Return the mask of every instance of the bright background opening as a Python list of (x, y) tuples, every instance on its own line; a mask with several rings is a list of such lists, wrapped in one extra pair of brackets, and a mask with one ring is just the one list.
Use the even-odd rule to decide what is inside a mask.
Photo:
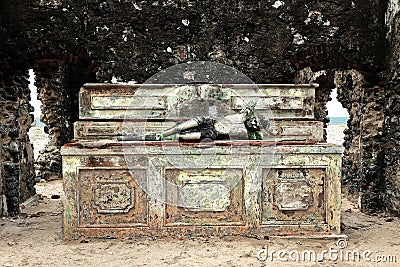
[(338, 89), (334, 88), (331, 93), (332, 100), (327, 103), (328, 115), (330, 122), (327, 127), (327, 142), (330, 143), (338, 144), (342, 145), (344, 141), (344, 134), (343, 132), (347, 126), (347, 120), (349, 119), (349, 115), (347, 109), (343, 108), (342, 104), (337, 100), (337, 90)]
[(42, 104), (38, 97), (37, 87), (34, 84), (35, 79), (35, 75), (33, 69), (29, 69), (29, 84), (30, 94), (31, 98), (30, 103), (34, 108), (34, 112), (30, 113), (34, 115), (34, 120), (33, 124), (28, 133), (32, 144), (34, 149), (34, 157), (36, 161), (39, 157), (40, 151), (44, 149), (49, 140), (48, 135), (44, 133), (44, 124), (40, 121), (41, 111), (41, 106)]

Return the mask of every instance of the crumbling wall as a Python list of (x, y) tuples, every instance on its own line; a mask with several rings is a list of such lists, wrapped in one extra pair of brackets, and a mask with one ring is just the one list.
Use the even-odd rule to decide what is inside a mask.
[(318, 102), (315, 108), (316, 117), (326, 123), (330, 120), (327, 116), (326, 104), (330, 99), (331, 88), (337, 88), (338, 94), (338, 99), (349, 112), (349, 119), (347, 123), (343, 145), (345, 149), (343, 154), (342, 167), (342, 188), (346, 195), (355, 202), (359, 204), (361, 209), (365, 212), (371, 213), (381, 210), (381, 204), (385, 195), (385, 191), (382, 186), (384, 183), (384, 177), (380, 174), (383, 170), (383, 160), (382, 139), (384, 118), (383, 109), (384, 90), (382, 84), (373, 86), (366, 81), (363, 73), (355, 70), (336, 70), (320, 71), (314, 72), (308, 67), (303, 70), (298, 72), (295, 81), (299, 83), (317, 82), (321, 85), (316, 90), (316, 98)]
[[(42, 0), (38, 1), (18, 0), (1, 4), (6, 6), (2, 15), (10, 20), (7, 24), (11, 31), (4, 32), (8, 39), (2, 43), (7, 48), (4, 53), (12, 60), (22, 60), (26, 66), (14, 68), (24, 73), (31, 66), (37, 75), (37, 84), (44, 107), (44, 119), (53, 142), (43, 158), (47, 164), (43, 164), (42, 175), (46, 178), (57, 177), (60, 168), (57, 149), (72, 137), (72, 124), (77, 118), (77, 91), (84, 82), (93, 81), (103, 82), (126, 81), (144, 82), (154, 74), (175, 64), (197, 60), (209, 60), (227, 64), (241, 71), (257, 83), (293, 83), (300, 72), (309, 69), (312, 73), (325, 70), (325, 74), (316, 79), (321, 85), (317, 93), (316, 113), (319, 120), (326, 122), (326, 103), (329, 99), (329, 94), (334, 85), (336, 72), (353, 70), (362, 74), (363, 85), (345, 86), (347, 78), (341, 83), (342, 92), (339, 98), (344, 105), (350, 101), (350, 111), (359, 102), (362, 88), (377, 88), (383, 79), (385, 52), (382, 48), (385, 43), (385, 27), (384, 18), (386, 3), (378, 0), (356, 1), (263, 1), (259, 0), (241, 1), (219, 0), (215, 1), (169, 0), (138, 1), (122, 0), (99, 1), (95, 0), (82, 1), (74, 0)], [(350, 193), (356, 194), (361, 191), (362, 179), (369, 180), (373, 178), (360, 178), (359, 174), (367, 173), (371, 160), (363, 161), (363, 144), (371, 143), (373, 159), (378, 169), (383, 166), (378, 154), (379, 138), (370, 136), (355, 147), (357, 137), (362, 135), (359, 117), (354, 113), (348, 131), (348, 149), (358, 156), (356, 162), (344, 164), (345, 181)], [(362, 99), (375, 103), (381, 94), (367, 93)], [(366, 203), (380, 204), (373, 194), (364, 194)], [(379, 114), (367, 112), (373, 120), (380, 121)], [(368, 183), (367, 191), (379, 187), (374, 183)], [(366, 123), (364, 129), (372, 127), (376, 125)], [(378, 205), (372, 205), (370, 210), (379, 209)], [(374, 176), (375, 169), (368, 177)]]
[(49, 142), (39, 156), (37, 160), (37, 165), (38, 169), (37, 176), (42, 179), (49, 180), (55, 180), (61, 178), (61, 158), (59, 148), (70, 139), (72, 134), (68, 122), (70, 121), (68, 111), (69, 113), (69, 105), (68, 101), (70, 96), (66, 90), (68, 88), (65, 83), (65, 63), (61, 61), (53, 61), (54, 65), (45, 64), (37, 65), (35, 83), (38, 89), (38, 99), (41, 100), (43, 112), (40, 119), (45, 125), (44, 129), (45, 133), (49, 134)]
[(33, 120), (33, 116), (29, 114), (32, 109), (29, 103), (30, 97), (30, 92), (28, 86), (28, 71), (23, 43), (22, 36), (22, 32), (17, 29), (12, 29), (13, 26), (17, 25), (15, 16), (21, 10), (17, 7), (6, 1), (2, 1), (0, 7), (0, 99), (0, 137), (1, 141), (0, 156), (0, 178), (1, 182), (0, 197), (3, 201), (0, 201), (2, 214), (6, 213), (12, 216), (19, 213), (19, 203), (35, 193), (34, 184), (33, 151), (27, 132)]
[(2, 119), (0, 126), (0, 135), (2, 140), (1, 151), (1, 157), (2, 189), (5, 200), (2, 209), (10, 215), (13, 215), (19, 212), (19, 207), (20, 201), (35, 194), (34, 183), (33, 152), (27, 133), (34, 118), (29, 113), (32, 108), (29, 103), (28, 74), (26, 70), (26, 73), (20, 73), (8, 76), (12, 79), (3, 79), (0, 83), (0, 112)]
[(400, 15), (399, 17), (400, 6), (399, 1), (389, 0), (386, 16), (386, 21), (387, 33), (386, 38), (388, 43), (387, 58), (386, 83), (384, 105), (385, 120), (384, 131), (384, 152), (385, 150), (384, 162), (385, 170), (381, 174), (384, 178), (384, 182), (382, 186), (385, 192), (385, 196), (383, 200), (383, 204), (386, 209), (398, 215), (400, 214), (400, 155), (399, 157), (400, 149), (400, 68), (398, 62), (400, 55)]
[(64, 54), (80, 49), (86, 51), (91, 62), (97, 62), (101, 68), (95, 71), (99, 81), (111, 81), (113, 77), (121, 81), (134, 81), (141, 83), (159, 71), (175, 64), (192, 60), (211, 60), (231, 65), (246, 74), (256, 82), (270, 83), (292, 82), (296, 72), (308, 66), (314, 69), (328, 69), (332, 68), (376, 70), (380, 66), (382, 53), (378, 46), (385, 41), (378, 38), (383, 29), (383, 14), (378, 0), (360, 1), (262, 1), (258, 0), (246, 1), (196, 1), (160, 0), (135, 2), (128, 0), (99, 1), (95, 0), (83, 1), (74, 0), (66, 1), (33, 1), (24, 15), (32, 22), (28, 30), (29, 38), (33, 41), (32, 50), (41, 51), (39, 56), (49, 59), (64, 58)]
[(362, 143), (361, 138), (362, 104), (362, 93), (364, 81), (364, 77), (361, 73), (354, 71), (338, 71), (335, 75), (335, 84), (337, 88), (337, 98), (342, 103), (343, 107), (347, 109), (349, 113), (349, 118), (347, 122), (347, 127), (344, 131), (345, 135), (343, 145), (345, 149), (343, 154), (342, 165), (342, 184), (347, 192), (349, 196), (353, 196), (353, 201), (357, 201), (361, 187), (361, 179), (360, 179), (362, 171), (361, 161), (362, 157), (361, 153)]
[(61, 164), (60, 147), (64, 144), (69, 142), (73, 138), (72, 123), (78, 120), (78, 93), (81, 86), (86, 82), (94, 82), (94, 73), (89, 71), (87, 62), (81, 60), (86, 54), (82, 52), (80, 55), (73, 55), (69, 54), (68, 57), (65, 55), (63, 60), (57, 59), (37, 60), (35, 63), (36, 76), (35, 83), (38, 89), (38, 98), (42, 103), (42, 110), (41, 121), (45, 124), (44, 131), (48, 134), (50, 139), (44, 150), (40, 154), (36, 161), (37, 171), (37, 179), (51, 180), (60, 179), (61, 175)]
[(349, 116), (343, 144), (345, 148), (343, 157), (342, 180), (343, 188), (349, 197), (353, 197), (354, 201), (358, 200), (360, 207), (364, 212), (373, 213), (377, 211), (382, 211), (381, 204), (386, 191), (382, 187), (385, 178), (381, 175), (383, 168), (383, 152), (382, 148), (383, 142), (382, 138), (384, 118), (383, 109), (384, 91), (383, 84), (377, 85), (371, 85), (364, 79), (364, 74), (354, 70), (347, 71), (337, 71), (335, 77), (335, 83), (338, 89), (338, 99), (349, 112)]

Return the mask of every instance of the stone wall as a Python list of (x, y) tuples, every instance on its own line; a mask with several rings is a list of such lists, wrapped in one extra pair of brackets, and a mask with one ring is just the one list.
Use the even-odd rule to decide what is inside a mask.
[(385, 121), (384, 132), (384, 162), (385, 170), (382, 174), (384, 181), (381, 187), (385, 190), (385, 195), (383, 205), (386, 209), (398, 215), (400, 214), (400, 159), (399, 155), (400, 151), (400, 68), (398, 62), (400, 55), (400, 19), (399, 14), (400, 8), (399, 1), (389, 0), (386, 16), (387, 25), (387, 33), (386, 37), (388, 44), (387, 56), (386, 91), (384, 102)]
[(342, 175), (342, 183), (348, 196), (353, 197), (354, 201), (358, 198), (359, 205), (364, 212), (373, 213), (381, 209), (381, 204), (386, 191), (382, 187), (385, 178), (380, 174), (383, 172), (383, 156), (382, 143), (384, 116), (383, 110), (384, 96), (384, 91), (383, 84), (373, 86), (366, 81), (363, 73), (352, 70), (348, 71), (337, 71), (335, 77), (335, 83), (338, 89), (338, 99), (349, 112), (350, 115), (345, 132), (345, 136)]
[(335, 75), (335, 86), (337, 87), (338, 99), (342, 103), (343, 107), (347, 109), (349, 113), (349, 119), (347, 123), (347, 127), (344, 132), (345, 133), (343, 146), (345, 148), (342, 161), (342, 182), (343, 188), (347, 193), (355, 202), (358, 199), (361, 185), (361, 179), (360, 179), (362, 171), (361, 161), (362, 157), (361, 152), (362, 143), (361, 138), (361, 128), (362, 115), (361, 111), (362, 93), (362, 87), (364, 83), (364, 78), (362, 74), (355, 71), (338, 71)]
[[(200, 1), (184, 0), (157, 0), (147, 1), (113, 0), (108, 1), (48, 0), (31, 0), (1, 1), (2, 23), (2, 52), (13, 64), (12, 71), (26, 74), (28, 68), (33, 68), (37, 76), (36, 82), (43, 105), (44, 121), (50, 134), (51, 144), (43, 158), (47, 164), (42, 165), (41, 175), (47, 179), (59, 176), (60, 165), (57, 149), (72, 137), (72, 124), (77, 118), (77, 91), (84, 82), (134, 81), (140, 84), (159, 71), (179, 63), (197, 60), (209, 60), (229, 65), (241, 71), (257, 83), (291, 83), (298, 80), (299, 74), (309, 70), (312, 74), (323, 70), (324, 74), (314, 79), (321, 84), (316, 97), (317, 101), (316, 114), (321, 121), (328, 122), (326, 115), (326, 103), (336, 80), (340, 89), (339, 99), (352, 115), (347, 132), (345, 146), (348, 153), (343, 169), (345, 186), (356, 198), (362, 191), (363, 203), (372, 203), (365, 211), (373, 212), (381, 210), (379, 199), (387, 196), (385, 189), (377, 198), (374, 190), (382, 190), (382, 179), (373, 178), (384, 166), (383, 160), (392, 165), (395, 158), (383, 159), (380, 153), (380, 133), (376, 134), (376, 123), (382, 122), (382, 112), (375, 105), (382, 96), (382, 83), (385, 79), (385, 22), (386, 2), (377, 0), (301, 1), (249, 0), (245, 1), (209, 0)], [(372, 118), (365, 124), (366, 115), (360, 117), (358, 107)], [(394, 185), (387, 190), (393, 196), (399, 187)], [(396, 34), (390, 38), (393, 48), (397, 47)], [(363, 82), (358, 81), (351, 73), (360, 73)], [(392, 116), (387, 105), (386, 118), (392, 120)], [(12, 141), (2, 136), (3, 143), (7, 145)], [(9, 79), (9, 74), (1, 75), (1, 81)], [(397, 99), (389, 89), (387, 97)], [(388, 125), (399, 125), (395, 120)], [(393, 131), (393, 126), (389, 126), (386, 131)], [(23, 101), (23, 94), (16, 98)], [(368, 135), (363, 140), (363, 131)], [(391, 25), (398, 23), (393, 19)]]
[(20, 73), (8, 76), (11, 79), (3, 79), (0, 83), (0, 113), (2, 117), (0, 125), (0, 135), (2, 140), (1, 151), (1, 166), (2, 190), (3, 192), (1, 198), (6, 198), (2, 205), (2, 210), (10, 215), (18, 214), (20, 201), (25, 199), (35, 194), (34, 183), (33, 150), (28, 137), (27, 132), (33, 120), (32, 115), (29, 114), (32, 108), (29, 104), (29, 95), (27, 71), (26, 73)]
[(0, 105), (0, 137), (1, 141), (0, 156), (0, 178), (1, 182), (0, 197), (3, 201), (0, 201), (2, 214), (7, 214), (11, 216), (19, 213), (19, 206), (20, 202), (35, 194), (34, 183), (33, 152), (27, 132), (33, 120), (32, 116), (28, 114), (33, 110), (29, 103), (30, 97), (30, 92), (28, 86), (28, 62), (25, 52), (23, 36), (22, 32), (17, 29), (11, 29), (17, 25), (18, 15), (21, 9), (14, 6), (6, 0), (0, 3)]

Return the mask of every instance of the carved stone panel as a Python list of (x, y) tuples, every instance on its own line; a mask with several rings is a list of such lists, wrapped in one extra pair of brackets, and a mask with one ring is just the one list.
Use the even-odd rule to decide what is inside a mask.
[[(97, 227), (103, 225), (119, 227), (118, 226), (147, 225), (147, 201), (145, 192), (136, 183), (129, 171), (124, 169), (96, 167), (98, 168), (78, 168), (78, 193), (79, 227)], [(146, 176), (146, 169), (138, 169), (131, 172), (141, 178)]]
[(253, 88), (247, 88), (244, 86), (232, 86), (233, 90), (237, 93), (237, 96), (232, 97), (232, 105), (233, 109), (239, 110), (249, 98), (257, 101), (256, 109), (257, 114), (266, 116), (272, 118), (277, 118), (281, 119), (286, 118), (294, 118), (298, 119), (303, 118), (314, 118), (315, 91), (316, 85), (311, 84), (309, 85), (274, 85), (260, 84)]
[(326, 221), (325, 214), (326, 206), (325, 208), (326, 198), (325, 200), (326, 173), (325, 168), (274, 168), (269, 171), (264, 170), (264, 179), (262, 185), (262, 223), (267, 224), (280, 222), (286, 224), (300, 223), (304, 224), (309, 223), (323, 223)]
[[(274, 147), (275, 155), (272, 160), (262, 161), (256, 166), (249, 163), (244, 166), (236, 165), (246, 163), (248, 156), (261, 152), (262, 159), (270, 159), (270, 155), (259, 146), (250, 147), (240, 146), (234, 162), (231, 157), (231, 148), (224, 143), (216, 144), (214, 153), (205, 152), (210, 148), (195, 146), (191, 144), (168, 143), (165, 147), (161, 147), (161, 142), (153, 143), (134, 142), (127, 145), (131, 148), (128, 156), (122, 146), (115, 145), (96, 148), (81, 147), (74, 144), (63, 147), (63, 171), (65, 199), (64, 204), (64, 238), (73, 239), (81, 237), (121, 237), (143, 235), (161, 236), (194, 235), (200, 236), (233, 235), (269, 236), (274, 235), (327, 235), (340, 233), (340, 185), (339, 172), (341, 164), (339, 147), (322, 144), (314, 145), (285, 145)], [(167, 196), (169, 201), (166, 205), (160, 198), (154, 198), (154, 192), (161, 197)], [(141, 185), (152, 184), (146, 188), (138, 186), (139, 180)], [(168, 203), (179, 203), (178, 207)], [(131, 168), (133, 177), (127, 168)]]
[(304, 142), (319, 141), (323, 141), (323, 123), (319, 121), (274, 121), (274, 123), (267, 128), (264, 136), (264, 140), (269, 140), (279, 142), (279, 141)]
[(244, 217), (243, 198), (243, 169), (224, 169), (212, 168), (214, 169), (192, 170), (166, 169), (166, 180), (177, 186), (169, 189), (167, 186), (167, 195), (176, 199), (181, 207), (166, 204), (165, 215), (165, 221), (167, 226), (174, 225), (230, 225), (243, 224)]
[(313, 202), (313, 187), (304, 179), (292, 180), (288, 180), (282, 179), (278, 180), (274, 186), (274, 196), (273, 194), (274, 204), (277, 206), (278, 210), (284, 211), (285, 210), (293, 211), (300, 210), (306, 210), (312, 206)]
[(229, 194), (224, 193), (229, 191), (229, 186), (224, 182), (219, 181), (201, 182), (195, 182), (189, 181), (184, 183), (178, 196), (178, 203), (183, 203), (186, 211), (225, 211), (230, 204)]
[(117, 182), (103, 181), (99, 181), (93, 188), (93, 206), (96, 207), (99, 213), (128, 213), (130, 209), (134, 207), (134, 195), (135, 189), (126, 181)]
[(167, 109), (167, 100), (166, 96), (137, 96), (133, 97), (128, 95), (128, 96), (103, 95), (95, 95), (91, 97), (91, 108), (94, 110), (125, 110), (129, 109), (146, 110), (158, 109), (163, 110)]

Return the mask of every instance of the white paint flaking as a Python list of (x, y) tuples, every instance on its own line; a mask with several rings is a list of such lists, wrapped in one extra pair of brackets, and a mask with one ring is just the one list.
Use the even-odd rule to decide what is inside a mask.
[(395, 32), (397, 27), (395, 25), (394, 20), (399, 12), (400, 10), (400, 4), (398, 0), (390, 0), (388, 4), (388, 7), (385, 16), (385, 23), (388, 29), (387, 36), (388, 39), (392, 31)]
[(183, 25), (188, 26), (190, 23), (190, 21), (186, 19), (183, 19), (182, 22)]
[(303, 39), (305, 39), (301, 34), (297, 33), (295, 35), (294, 33), (293, 39), (293, 43), (297, 45), (301, 45), (304, 44), (305, 40)]
[(272, 6), (272, 7), (277, 8), (281, 7), (282, 6), (286, 4), (282, 1), (278, 1), (280, 0), (276, 1), (275, 2)]
[(331, 25), (330, 21), (326, 19), (325, 21), (324, 17), (320, 11), (310, 11), (307, 17), (304, 22), (307, 25), (312, 22), (314, 22), (318, 25), (329, 26)]
[(123, 81), (123, 79), (119, 77), (118, 78), (114, 76), (112, 76), (111, 83), (114, 84), (136, 84), (137, 82), (133, 80), (127, 82)]
[(329, 20), (327, 20), (322, 24), (325, 26), (330, 26), (331, 24)]
[(133, 3), (134, 8), (137, 10), (142, 10), (142, 9), (137, 3)]
[(112, 76), (111, 83), (115, 84), (119, 82), (118, 81), (116, 77), (114, 76)]
[(135, 37), (135, 34), (132, 34), (133, 30), (131, 27), (125, 27), (125, 30), (124, 28), (122, 38), (125, 43), (128, 39), (128, 35), (133, 35), (131, 36)]

